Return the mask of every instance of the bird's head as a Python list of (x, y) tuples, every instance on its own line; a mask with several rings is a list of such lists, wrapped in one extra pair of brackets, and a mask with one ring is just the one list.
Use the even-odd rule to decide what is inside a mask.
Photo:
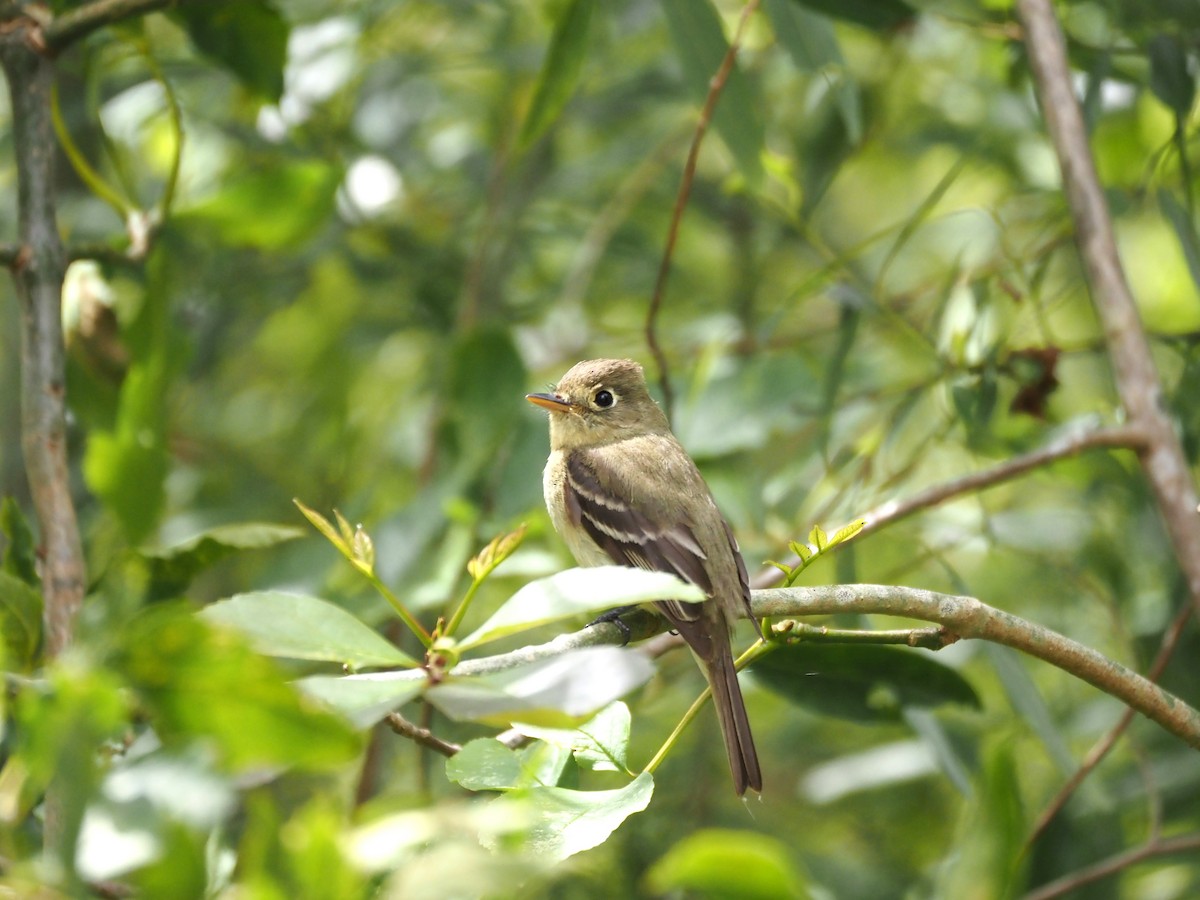
[(642, 366), (630, 359), (599, 359), (579, 362), (564, 375), (551, 393), (535, 393), (526, 395), (529, 401), (550, 411), (550, 435), (552, 449), (573, 449), (606, 444), (640, 435), (669, 432), (668, 420), (649, 393)]

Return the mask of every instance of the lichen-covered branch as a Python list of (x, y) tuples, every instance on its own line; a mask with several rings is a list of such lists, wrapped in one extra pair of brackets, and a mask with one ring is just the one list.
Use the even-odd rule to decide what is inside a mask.
[(753, 609), (756, 616), (786, 616), (845, 613), (894, 615), (939, 623), (963, 639), (982, 639), (1008, 646), (1054, 665), (1117, 698), (1193, 746), (1200, 749), (1200, 713), (1143, 676), (1085, 646), (1051, 630), (970, 597), (947, 595), (918, 589), (875, 585), (841, 585), (815, 588), (772, 589), (753, 592)]
[[(943, 628), (931, 633), (905, 632), (904, 642), (935, 648), (963, 639), (987, 640), (1017, 649), (1070, 673), (1118, 699), (1194, 747), (1200, 748), (1200, 713), (1143, 676), (1059, 633), (969, 597), (943, 594), (914, 588), (859, 584), (759, 590), (752, 593), (752, 607), (755, 617), (787, 618), (844, 613), (889, 615), (937, 623)], [(463, 661), (453, 670), (457, 676), (484, 675), (551, 658), (582, 647), (623, 644), (628, 637), (613, 623), (602, 623), (573, 633), (563, 634), (546, 643), (526, 647), (507, 653)], [(652, 636), (663, 627), (662, 619), (640, 610), (623, 619), (631, 628), (629, 639), (639, 640)], [(427, 678), (422, 669), (391, 673), (398, 680)]]

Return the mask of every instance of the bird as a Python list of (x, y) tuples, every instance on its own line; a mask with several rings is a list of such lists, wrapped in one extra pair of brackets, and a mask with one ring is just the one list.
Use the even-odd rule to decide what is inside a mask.
[(551, 393), (527, 393), (526, 400), (549, 411), (550, 454), (543, 475), (544, 498), (552, 523), (581, 567), (614, 564), (672, 573), (705, 591), (708, 599), (700, 603), (658, 600), (652, 606), (688, 644), (709, 683), (737, 795), (763, 790), (760, 767), (732, 653), (731, 636), (735, 621), (746, 616), (759, 628), (751, 613), (748, 574), (738, 544), (696, 465), (671, 430), (666, 415), (650, 395), (642, 366), (631, 359), (594, 359), (579, 362), (566, 372)]

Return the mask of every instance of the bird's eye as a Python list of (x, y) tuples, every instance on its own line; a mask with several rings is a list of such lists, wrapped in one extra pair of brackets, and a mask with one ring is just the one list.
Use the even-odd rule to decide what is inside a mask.
[(613, 406), (615, 402), (615, 397), (609, 390), (600, 390), (595, 395), (593, 401), (596, 407), (603, 409), (609, 408)]

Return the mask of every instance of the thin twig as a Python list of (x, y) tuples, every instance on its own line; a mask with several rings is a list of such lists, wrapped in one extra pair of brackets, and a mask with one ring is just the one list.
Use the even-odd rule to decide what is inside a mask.
[(821, 643), (887, 645), (901, 645), (930, 650), (940, 650), (957, 642), (960, 636), (942, 627), (906, 629), (888, 629), (870, 630), (833, 628), (822, 625), (813, 625), (789, 619), (772, 623), (772, 635), (801, 643)]
[(439, 738), (427, 728), (421, 727), (409, 721), (397, 713), (393, 712), (387, 716), (386, 721), (390, 728), (397, 734), (407, 738), (446, 757), (454, 756), (462, 749), (460, 745)]
[[(861, 516), (866, 524), (854, 541), (914, 514), (965, 494), (977, 492), (1013, 479), (1050, 463), (1093, 449), (1139, 449), (1144, 443), (1140, 429), (1132, 425), (1117, 425), (1074, 430), (1055, 438), (1040, 448), (1007, 460), (992, 467), (935, 485), (907, 499), (887, 501)], [(780, 578), (779, 569), (767, 566), (754, 577), (753, 586), (762, 588), (777, 583)], [(785, 565), (795, 566), (800, 560), (793, 555), (783, 561)]]
[(709, 90), (698, 119), (673, 210), (667, 237), (645, 323), (646, 342), (659, 370), (664, 412), (670, 420), (673, 409), (673, 392), (670, 384), (669, 369), (665, 354), (658, 340), (656, 328), (657, 320), (662, 304), (682, 215), (690, 195), (701, 145), (721, 93), (734, 66), (745, 27), (750, 17), (759, 5), (759, 0), (749, 0), (742, 10), (734, 36), (716, 73), (710, 81)]
[(1148, 841), (1139, 847), (1114, 855), (1091, 866), (1044, 885), (1024, 896), (1026, 900), (1050, 900), (1105, 878), (1150, 858), (1193, 851), (1200, 849), (1200, 832)]
[(76, 8), (56, 17), (44, 28), (43, 37), (47, 48), (54, 53), (60, 53), (70, 45), (106, 25), (133, 18), (180, 3), (187, 0), (95, 0), (90, 4)]
[[(1133, 720), (1134, 711), (1127, 707), (1113, 727), (1092, 746), (1077, 769), (1041, 813), (1026, 842), (1026, 852), (1032, 846), (1086, 778), (1106, 756)], [(1146, 675), (1150, 681), (1157, 682), (1166, 667), (1193, 612), (1193, 606), (1187, 605), (1182, 608), (1164, 635), (1157, 655)]]

